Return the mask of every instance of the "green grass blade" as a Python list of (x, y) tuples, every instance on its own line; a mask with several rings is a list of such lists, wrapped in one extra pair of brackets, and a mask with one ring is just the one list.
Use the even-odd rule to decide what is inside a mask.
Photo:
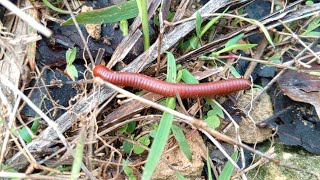
[[(147, 180), (151, 179), (151, 177), (157, 165), (163, 151), (165, 147), (171, 128), (174, 116), (172, 114), (165, 112), (162, 117), (160, 121), (159, 128), (150, 150), (145, 167), (142, 178), (143, 180)], [(175, 107), (175, 98), (171, 97), (169, 99), (168, 97), (168, 102), (167, 107), (174, 109)]]
[[(139, 12), (136, 1), (128, 1), (123, 3), (105, 8), (100, 9), (83, 13), (80, 14), (76, 16), (76, 19), (79, 24), (93, 24), (110, 23), (117, 22), (122, 20), (129, 19), (133, 18), (137, 16)], [(73, 24), (73, 22), (71, 18), (69, 19), (62, 24), (64, 25), (69, 25)]]
[(179, 145), (179, 146), (184, 153), (190, 162), (191, 160), (192, 162), (192, 156), (191, 152), (190, 147), (186, 138), (182, 130), (179, 126), (173, 125), (172, 125), (171, 129)]
[(167, 56), (168, 60), (167, 65), (167, 78), (166, 80), (167, 82), (176, 83), (177, 71), (175, 59), (172, 53), (171, 52), (167, 52)]
[(85, 140), (85, 132), (83, 128), (80, 132), (79, 137), (79, 138), (75, 151), (75, 158), (73, 162), (71, 174), (71, 178), (69, 179), (75, 180), (79, 178), (80, 174), (81, 165), (83, 157), (83, 153)]
[(250, 19), (248, 20), (250, 21), (254, 24), (255, 24), (260, 27), (260, 28), (263, 32), (268, 41), (272, 46), (273, 47), (275, 47), (271, 37), (268, 31), (264, 25), (260, 22), (256, 20)]
[(69, 14), (69, 11), (65, 10), (63, 10), (54, 6), (47, 0), (42, 0), (43, 3), (48, 7), (53, 10), (62, 14)]
[[(218, 180), (230, 180), (232, 174), (234, 170), (234, 167), (230, 161), (228, 161), (224, 167), (221, 173), (218, 178)], [(238, 151), (235, 151), (231, 156), (231, 158), (235, 161), (237, 160), (238, 156)]]
[(233, 45), (237, 44), (239, 40), (240, 40), (244, 37), (244, 33), (242, 33), (238, 35), (229, 40), (228, 41), (225, 45), (226, 48), (232, 45)]
[[(166, 144), (167, 140), (169, 136), (174, 117), (171, 113), (164, 112), (160, 121), (160, 122), (157, 133), (156, 134), (150, 150), (148, 155), (147, 160), (144, 171), (142, 177), (143, 180), (147, 180), (151, 179), (151, 177), (155, 169), (156, 168)], [(167, 76), (167, 81), (169, 82), (176, 83), (176, 65), (174, 56), (169, 52), (167, 52), (168, 63)], [(167, 101), (167, 107), (173, 109), (175, 108), (176, 99), (173, 97), (168, 97), (166, 103)]]
[(147, 50), (150, 46), (149, 28), (148, 25), (148, 18), (147, 1), (145, 0), (137, 0), (137, 4), (139, 11), (139, 12), (141, 19), (143, 32), (144, 38), (144, 50)]
[(209, 21), (203, 28), (201, 31), (200, 36), (201, 37), (216, 23), (223, 15), (229, 8), (226, 8), (221, 15), (218, 16)]
[(201, 14), (197, 11), (196, 16), (196, 33), (198, 38), (200, 39), (201, 35), (200, 36), (201, 32), (201, 28), (202, 20)]
[(208, 178), (208, 180), (212, 180), (212, 175), (210, 162), (209, 151), (207, 147), (207, 162), (206, 160), (207, 164)]
[(258, 45), (256, 44), (235, 44), (231, 45), (222, 49), (215, 53), (215, 54), (219, 55), (225, 52), (228, 52), (234, 50), (244, 50), (252, 48)]

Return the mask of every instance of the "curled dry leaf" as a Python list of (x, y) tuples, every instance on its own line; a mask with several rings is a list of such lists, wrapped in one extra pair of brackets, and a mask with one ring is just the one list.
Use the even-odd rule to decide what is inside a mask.
[[(289, 70), (283, 74), (279, 79), (278, 82), (281, 89), (285, 94), (293, 100), (295, 101), (308, 103), (313, 105), (314, 106), (319, 117), (320, 117), (320, 77), (311, 75), (301, 72), (293, 71)], [(315, 63), (314, 62), (311, 69), (308, 69), (308, 71), (316, 71), (320, 70), (320, 65)]]

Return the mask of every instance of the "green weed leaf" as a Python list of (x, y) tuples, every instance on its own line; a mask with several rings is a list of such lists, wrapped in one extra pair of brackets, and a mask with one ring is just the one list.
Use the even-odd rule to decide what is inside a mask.
[(133, 144), (130, 142), (125, 140), (123, 143), (123, 149), (126, 154), (130, 154), (132, 149), (133, 149)]
[(234, 77), (238, 78), (242, 77), (241, 76), (235, 68), (236, 67), (230, 66), (230, 70)]
[(75, 81), (75, 78), (78, 78), (78, 72), (75, 66), (73, 65), (67, 65), (66, 68), (67, 73), (72, 80)]
[[(218, 180), (230, 180), (232, 174), (234, 170), (234, 167), (230, 161), (228, 161), (224, 167), (221, 173), (218, 178)], [(235, 151), (231, 156), (231, 157), (235, 162), (238, 158), (238, 151)]]
[(77, 49), (76, 47), (75, 47), (71, 49), (69, 48), (66, 52), (66, 57), (67, 65), (72, 65), (76, 57)]
[(136, 176), (135, 178), (134, 173), (132, 169), (131, 167), (130, 169), (128, 162), (125, 160), (124, 159), (122, 163), (123, 165), (123, 169), (125, 173), (129, 180), (136, 180)]
[(179, 126), (174, 125), (173, 124), (171, 128), (176, 140), (177, 140), (178, 143), (180, 148), (184, 153), (190, 162), (191, 160), (192, 162), (192, 156), (191, 152), (190, 147), (186, 138), (182, 130)]
[(217, 115), (213, 115), (209, 116), (208, 114), (208, 116), (205, 120), (205, 121), (209, 127), (213, 128), (214, 129), (220, 126), (220, 120), (218, 116)]
[(182, 74), (181, 79), (187, 84), (198, 84), (199, 82), (188, 70), (184, 69), (180, 71), (182, 72)]
[(125, 124), (125, 125), (118, 129), (117, 131), (120, 135), (121, 134), (125, 133), (128, 127), (128, 124)]
[[(148, 146), (150, 143), (150, 139), (148, 135), (145, 135), (141, 137), (136, 141), (139, 143), (145, 146)], [(145, 150), (146, 149), (141, 146), (135, 144), (133, 147), (133, 149), (136, 154), (140, 154), (145, 151)]]

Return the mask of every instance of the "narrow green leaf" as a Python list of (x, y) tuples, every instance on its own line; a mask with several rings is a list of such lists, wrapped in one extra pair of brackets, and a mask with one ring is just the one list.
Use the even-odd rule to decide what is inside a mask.
[(234, 50), (244, 50), (249, 49), (253, 47), (257, 46), (257, 44), (233, 44), (235, 45), (231, 45), (222, 49), (215, 53), (219, 55), (225, 52), (228, 52)]
[(306, 35), (320, 26), (320, 17), (318, 17), (314, 19), (308, 24), (306, 31), (303, 33), (302, 34), (302, 35)]
[[(230, 161), (228, 161), (224, 167), (221, 173), (218, 178), (218, 180), (230, 180), (233, 170), (234, 172), (234, 167)], [(238, 158), (238, 151), (235, 151), (231, 156), (231, 157), (235, 162)]]
[[(122, 20), (129, 19), (133, 18), (137, 16), (139, 12), (136, 1), (131, 0), (133, 1), (129, 1), (116, 5), (105, 8), (99, 9), (92, 11), (81, 13), (80, 14), (76, 16), (76, 19), (79, 24), (96, 24), (109, 23), (118, 22)], [(64, 25), (69, 25), (73, 24), (73, 22), (71, 18), (69, 19), (62, 24)]]
[(167, 54), (168, 61), (167, 78), (166, 80), (167, 82), (176, 83), (176, 78), (177, 74), (176, 65), (175, 59), (172, 53), (170, 52), (166, 52)]
[(229, 40), (225, 45), (226, 48), (232, 45), (233, 45), (237, 44), (239, 40), (240, 40), (244, 37), (244, 33), (242, 33), (238, 35)]
[(201, 31), (200, 36), (201, 37), (216, 23), (223, 15), (229, 8), (229, 7), (225, 9), (222, 14), (216, 17), (215, 17), (211, 20), (203, 27)]
[(192, 156), (191, 152), (190, 147), (186, 138), (181, 128), (173, 124), (171, 128), (176, 140), (177, 140), (178, 143), (180, 148), (184, 153), (190, 162), (191, 160), (192, 162)]
[[(189, 42), (190, 42), (190, 46), (194, 49), (196, 49), (198, 45), (198, 41), (197, 36), (196, 38), (195, 36), (191, 38)], [(190, 50), (189, 46), (187, 49), (188, 50)]]
[(307, 36), (320, 36), (320, 32), (314, 31), (312, 31), (305, 34)]
[(70, 179), (73, 180), (77, 180), (79, 178), (80, 174), (81, 165), (83, 157), (83, 153), (85, 140), (85, 132), (83, 128), (80, 132), (78, 142), (76, 146), (72, 168), (71, 175)]
[(312, 71), (308, 73), (311, 75), (318, 76), (320, 76), (320, 72), (318, 71)]
[(182, 74), (181, 79), (187, 84), (198, 84), (199, 82), (188, 70), (184, 69), (180, 71), (182, 72)]
[(206, 100), (210, 105), (214, 113), (218, 115), (220, 117), (224, 119), (224, 114), (222, 109), (214, 102), (209, 98), (205, 98)]
[(53, 10), (62, 14), (69, 14), (69, 11), (65, 10), (63, 10), (54, 6), (47, 0), (42, 0), (43, 3), (48, 7)]
[(179, 70), (177, 73), (177, 82), (180, 82), (182, 78), (182, 70)]
[[(23, 140), (25, 140), (27, 144), (31, 142), (32, 140), (32, 136), (27, 129), (27, 127), (23, 127), (20, 131), (19, 133)], [(36, 118), (33, 122), (31, 128), (30, 127), (31, 133), (36, 134), (37, 134), (38, 129), (39, 125), (39, 120), (40, 122), (39, 118)]]
[(30, 128), (33, 133), (33, 134), (37, 134), (37, 133), (39, 126), (40, 119), (38, 118), (36, 118), (32, 124), (31, 128)]
[(147, 0), (136, 0), (139, 11), (140, 16), (142, 24), (143, 33), (144, 37), (144, 50), (147, 50), (150, 46), (149, 29), (148, 24), (149, 26), (148, 19), (148, 15), (147, 4)]
[(196, 33), (198, 38), (200, 38), (201, 30), (202, 19), (201, 15), (197, 10), (196, 17)]
[(248, 19), (249, 21), (250, 22), (254, 24), (255, 24), (260, 27), (260, 28), (263, 32), (268, 41), (272, 46), (273, 47), (275, 47), (271, 37), (269, 33), (268, 32), (268, 31), (264, 25), (260, 22), (256, 20), (250, 19)]
[(233, 66), (230, 66), (230, 70), (234, 77), (238, 78), (242, 77), (241, 76)]
[(213, 60), (218, 61), (223, 64), (229, 67), (231, 72), (233, 75), (234, 76), (237, 78), (240, 78), (241, 76), (234, 67), (217, 58), (218, 57), (209, 57), (204, 56), (200, 57), (200, 59), (209, 60)]
[(268, 59), (268, 61), (271, 61), (278, 64), (281, 64), (280, 58), (281, 58), (279, 53), (275, 53), (273, 56)]
[(208, 176), (208, 180), (212, 180), (213, 179), (212, 176), (211, 166), (210, 162), (209, 151), (207, 147), (207, 158), (205, 159), (207, 159), (206, 163), (207, 161), (207, 168)]
[[(172, 114), (165, 112), (162, 117), (160, 121), (159, 128), (150, 150), (145, 167), (142, 178), (144, 180), (149, 180), (151, 177), (157, 165), (161, 155), (165, 147), (167, 140), (169, 136), (174, 116)], [(168, 99), (168, 103), (167, 107), (174, 109), (175, 107), (175, 98), (171, 97), (169, 98)]]

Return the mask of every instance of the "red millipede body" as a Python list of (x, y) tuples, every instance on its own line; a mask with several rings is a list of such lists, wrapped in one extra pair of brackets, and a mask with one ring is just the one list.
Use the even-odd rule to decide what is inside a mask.
[(241, 78), (204, 83), (197, 84), (193, 84), (171, 83), (163, 81), (144, 75), (136, 73), (124, 72), (118, 72), (111, 70), (106, 67), (102, 65), (97, 65), (93, 71), (94, 76), (102, 78), (104, 80), (116, 85), (127, 86), (133, 87), (146, 90), (152, 92), (163, 95), (164, 96), (173, 97), (178, 94), (181, 98), (198, 97), (203, 97), (215, 95), (227, 94), (235, 92), (240, 90), (244, 90), (249, 88), (251, 84), (249, 80)]

